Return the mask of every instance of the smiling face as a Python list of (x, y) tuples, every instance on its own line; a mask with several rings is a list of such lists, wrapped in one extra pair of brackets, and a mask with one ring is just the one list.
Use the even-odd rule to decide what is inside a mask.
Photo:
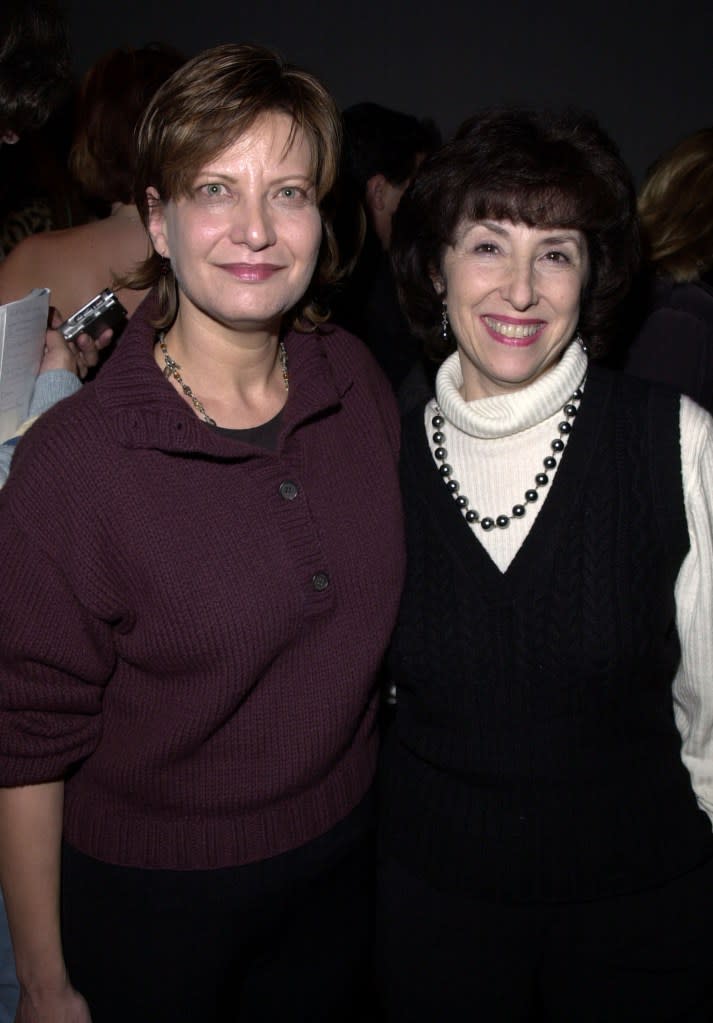
[(580, 296), (587, 279), (589, 263), (585, 238), (578, 230), (562, 228), (535, 228), (506, 221), (465, 221), (458, 227), (453, 244), (444, 249), (439, 273), (434, 274), (434, 287), (445, 300), (462, 367), (465, 401), (515, 391), (529, 384), (556, 363), (575, 332), (579, 316)]
[(151, 207), (149, 226), (155, 250), (170, 259), (179, 287), (178, 323), (199, 322), (205, 317), (235, 331), (277, 335), (283, 317), (301, 298), (309, 286), (316, 264), (323, 229), (316, 197), (312, 154), (308, 141), (299, 129), (290, 141), (295, 122), (287, 115), (276, 111), (262, 117), (236, 141), (202, 168), (196, 177), (189, 195), (162, 204), (154, 189), (147, 190)]

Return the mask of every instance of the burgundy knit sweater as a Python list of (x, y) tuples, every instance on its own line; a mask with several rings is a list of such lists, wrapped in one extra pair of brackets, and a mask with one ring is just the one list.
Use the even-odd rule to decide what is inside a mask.
[(222, 435), (200, 421), (164, 379), (152, 356), (153, 332), (140, 309), (97, 381), (46, 414), (21, 442), (8, 484), (0, 493), (0, 550), (4, 579), (0, 595), (0, 785), (22, 785), (66, 777), (65, 837), (75, 848), (109, 863), (172, 869), (215, 868), (255, 861), (295, 847), (328, 830), (356, 805), (372, 782), (376, 755), (375, 677), (394, 622), (405, 565), (397, 474), (398, 417), (388, 384), (360, 343), (338, 328), (286, 337), (290, 382), (277, 451), (270, 452)]

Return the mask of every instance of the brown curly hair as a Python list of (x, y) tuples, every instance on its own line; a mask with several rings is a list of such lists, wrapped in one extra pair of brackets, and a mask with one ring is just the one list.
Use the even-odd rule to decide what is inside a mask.
[(505, 220), (534, 227), (563, 227), (581, 230), (586, 240), (591, 271), (581, 299), (579, 328), (593, 356), (603, 356), (608, 349), (618, 309), (634, 279), (641, 258), (633, 181), (615, 146), (591, 115), (579, 112), (552, 114), (519, 108), (488, 110), (464, 122), (453, 140), (424, 162), (394, 216), (391, 257), (404, 309), (415, 332), (423, 339), (430, 355), (440, 360), (455, 347), (451, 339), (444, 343), (440, 333), (441, 299), (434, 289), (433, 274), (440, 269), (443, 249), (451, 243), (462, 220)]

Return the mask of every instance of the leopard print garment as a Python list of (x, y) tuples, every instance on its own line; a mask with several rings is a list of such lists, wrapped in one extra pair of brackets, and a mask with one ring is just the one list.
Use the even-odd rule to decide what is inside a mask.
[(39, 198), (30, 201), (19, 210), (12, 211), (7, 214), (0, 225), (0, 261), (4, 259), (13, 247), (26, 237), (32, 234), (53, 229), (52, 215), (49, 204), (45, 199)]

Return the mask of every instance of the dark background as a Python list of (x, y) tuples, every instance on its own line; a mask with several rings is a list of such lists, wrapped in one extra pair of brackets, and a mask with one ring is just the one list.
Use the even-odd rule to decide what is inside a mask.
[(163, 40), (190, 54), (225, 41), (255, 41), (278, 49), (287, 59), (316, 73), (330, 88), (341, 107), (367, 99), (436, 120), (445, 135), (481, 106), (506, 102), (559, 107), (570, 104), (593, 110), (619, 145), (637, 180), (660, 152), (686, 134), (713, 121), (713, 0), (597, 1), (593, 0), (474, 0), (468, 3), (445, 0), (370, 0), (337, 3), (315, 0), (261, 0), (239, 3), (224, 0), (126, 0), (105, 4), (91, 0), (67, 0), (77, 72), (84, 72), (97, 56), (114, 46)]

